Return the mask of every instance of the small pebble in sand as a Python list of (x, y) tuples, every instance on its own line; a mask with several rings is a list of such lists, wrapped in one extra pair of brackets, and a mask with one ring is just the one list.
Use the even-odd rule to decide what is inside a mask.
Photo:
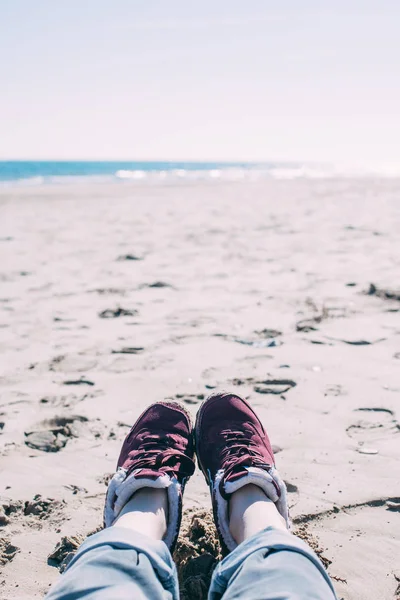
[(143, 258), (133, 254), (125, 254), (127, 255), (122, 255), (117, 258), (117, 261), (138, 261), (143, 260)]
[(155, 281), (155, 282), (148, 284), (142, 287), (155, 288), (164, 288), (169, 287), (167, 288), (171, 288), (173, 287), (169, 284), (165, 282), (161, 281)]
[(116, 350), (112, 350), (111, 353), (114, 354), (138, 354), (144, 351), (144, 347), (123, 347), (123, 348)]
[(82, 379), (74, 380), (69, 380), (63, 381), (63, 384), (66, 385), (87, 385), (92, 386), (96, 385), (91, 381), (86, 379), (80, 378)]
[(394, 502), (389, 500), (385, 502), (388, 509), (394, 511), (399, 511), (400, 513), (400, 502)]
[(270, 394), (281, 395), (288, 391), (297, 385), (293, 380), (279, 379), (270, 379), (272, 380), (267, 380), (255, 382), (258, 384), (253, 387), (254, 391), (260, 394)]
[(115, 308), (117, 309), (107, 309), (99, 313), (99, 317), (102, 318), (117, 318), (125, 316), (137, 316), (139, 312), (135, 309), (126, 309), (119, 307)]
[(265, 339), (270, 339), (282, 335), (282, 331), (266, 328), (265, 328), (261, 330), (256, 330), (254, 333), (261, 337)]

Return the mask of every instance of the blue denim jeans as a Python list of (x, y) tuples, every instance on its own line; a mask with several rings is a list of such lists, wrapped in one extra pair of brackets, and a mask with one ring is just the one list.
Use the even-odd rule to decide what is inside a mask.
[[(128, 529), (113, 526), (90, 537), (84, 542), (64, 573), (46, 596), (47, 600), (179, 600), (177, 572), (172, 557), (166, 545), (138, 533), (133, 535)], [(267, 528), (241, 544), (215, 568), (209, 592), (209, 600), (328, 600), (336, 600), (336, 596), (330, 579), (316, 555), (302, 540), (285, 532), (271, 528)]]

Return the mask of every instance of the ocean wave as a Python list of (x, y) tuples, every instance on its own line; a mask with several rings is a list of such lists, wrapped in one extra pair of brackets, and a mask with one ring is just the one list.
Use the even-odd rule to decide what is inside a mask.
[(45, 177), (41, 176), (35, 176), (31, 177), (26, 177), (10, 180), (3, 180), (5, 181), (0, 180), (0, 187), (8, 187), (12, 186), (16, 184), (24, 186), (37, 186), (41, 185), (45, 183)]
[(56, 185), (94, 183), (118, 183), (122, 185), (128, 183), (136, 183), (142, 185), (175, 184), (195, 182), (253, 182), (265, 180), (307, 180), (341, 178), (345, 179), (366, 178), (400, 178), (400, 169), (391, 166), (378, 169), (353, 168), (337, 166), (302, 164), (281, 164), (234, 166), (228, 166), (210, 163), (210, 168), (201, 168), (197, 165), (192, 165), (188, 168), (172, 165), (168, 168), (164, 168), (130, 169), (126, 168), (113, 170), (109, 173), (88, 173), (76, 175), (66, 174), (43, 175), (27, 176), (20, 175), (1, 181), (1, 162), (0, 165), (0, 187), (25, 186), (38, 186), (50, 184)]
[(119, 170), (115, 173), (115, 177), (119, 179), (128, 180), (138, 180), (145, 179), (147, 175), (145, 171), (141, 170)]

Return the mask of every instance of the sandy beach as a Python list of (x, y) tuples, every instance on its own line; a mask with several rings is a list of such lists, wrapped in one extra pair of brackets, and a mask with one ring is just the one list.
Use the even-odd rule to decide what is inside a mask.
[[(291, 514), (296, 527), (304, 528), (319, 545), (340, 598), (347, 600), (386, 600), (400, 598), (400, 227), (400, 180), (366, 179), (277, 180), (143, 185), (139, 183), (49, 185), (0, 189), (1, 236), (0, 303), (0, 496), (0, 597), (4, 600), (41, 598), (60, 574), (49, 556), (63, 536), (85, 535), (101, 525), (106, 479), (114, 470), (121, 443), (130, 426), (148, 404), (164, 398), (180, 399), (194, 416), (203, 398), (213, 389), (230, 389), (249, 399), (262, 418), (275, 449), (277, 465), (288, 486)], [(183, 506), (196, 510), (210, 507), (208, 488), (198, 471), (187, 486)]]

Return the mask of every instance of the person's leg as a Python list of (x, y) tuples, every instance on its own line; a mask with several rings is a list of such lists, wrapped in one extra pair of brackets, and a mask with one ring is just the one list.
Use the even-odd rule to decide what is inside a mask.
[(333, 587), (323, 566), (317, 557), (307, 545), (288, 531), (286, 524), (274, 504), (261, 489), (249, 484), (234, 492), (229, 501), (229, 529), (238, 545), (220, 564), (215, 571), (210, 590), (209, 600), (237, 600), (244, 598), (251, 600), (331, 600), (336, 599)]
[(114, 522), (113, 526), (123, 527), (142, 534), (156, 540), (162, 540), (165, 535), (167, 530), (168, 500), (166, 489), (162, 489), (142, 488), (132, 496), (132, 498), (127, 502)]
[(175, 569), (170, 552), (162, 540), (166, 532), (166, 515), (167, 495), (166, 490), (143, 488), (129, 500), (112, 526), (88, 538), (69, 565), (66, 571), (48, 595), (45, 600), (73, 600), (82, 598), (100, 600), (114, 598), (120, 600), (154, 598), (155, 600), (168, 599), (174, 600), (178, 598), (178, 593)]
[(335, 594), (327, 573), (317, 557), (307, 545), (289, 532), (290, 525), (286, 497), (286, 488), (277, 471), (271, 446), (267, 435), (258, 417), (247, 403), (237, 396), (229, 394), (217, 394), (210, 397), (201, 407), (196, 422), (196, 441), (198, 461), (212, 490), (212, 499), (215, 520), (225, 558), (217, 567), (214, 573), (209, 594), (209, 600), (231, 600), (244, 598), (252, 600), (335, 600)]
[(287, 526), (285, 521), (278, 511), (274, 503), (266, 495), (261, 488), (252, 484), (248, 484), (234, 492), (229, 501), (229, 528), (231, 533), (237, 544), (240, 544), (266, 527), (272, 527), (287, 532)]
[(176, 571), (171, 554), (177, 538), (181, 516), (183, 487), (194, 469), (193, 456), (193, 444), (190, 421), (185, 411), (173, 403), (159, 403), (148, 408), (132, 428), (123, 445), (118, 463), (118, 469), (108, 487), (105, 510), (105, 529), (87, 539), (82, 545), (59, 580), (46, 596), (46, 600), (108, 600), (112, 599), (125, 600), (138, 599), (177, 600), (179, 595)]

